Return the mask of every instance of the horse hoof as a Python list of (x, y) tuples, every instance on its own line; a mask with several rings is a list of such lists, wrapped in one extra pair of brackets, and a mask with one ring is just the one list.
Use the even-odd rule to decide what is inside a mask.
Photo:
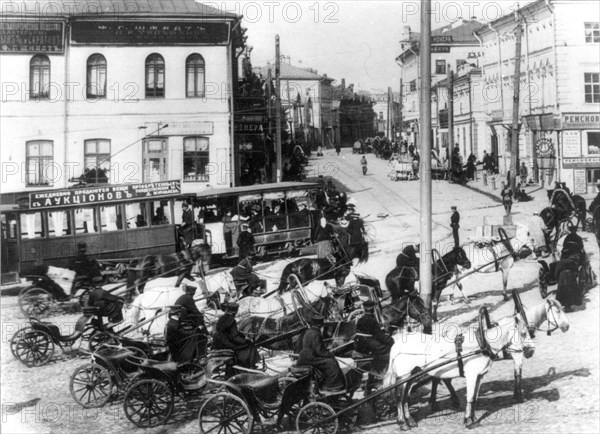
[(406, 423), (404, 422), (398, 423), (400, 431), (408, 431), (410, 430), (410, 426)]
[(415, 421), (412, 417), (407, 420), (407, 424), (410, 428), (414, 428), (418, 427), (418, 425), (416, 421)]

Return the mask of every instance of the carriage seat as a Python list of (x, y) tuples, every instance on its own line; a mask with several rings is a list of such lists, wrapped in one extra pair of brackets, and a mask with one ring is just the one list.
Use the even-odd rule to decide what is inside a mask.
[(268, 376), (263, 374), (243, 373), (231, 377), (228, 381), (239, 386), (243, 391), (246, 390), (252, 394), (263, 403), (272, 403), (276, 402), (279, 394), (279, 383), (278, 378)]
[(173, 373), (177, 372), (178, 366), (177, 362), (172, 362), (158, 361), (150, 359), (146, 359), (142, 365), (146, 367), (150, 367), (161, 371)]
[(127, 359), (132, 356), (136, 356), (133, 352), (125, 348), (114, 348), (106, 347), (98, 352), (108, 360), (112, 362), (121, 362)]
[(233, 358), (234, 356), (234, 351), (230, 349), (223, 349), (219, 350), (212, 350), (208, 357), (211, 358)]
[(49, 334), (52, 338), (61, 342), (65, 342), (74, 341), (80, 337), (83, 333), (89, 317), (85, 315), (78, 319), (75, 325), (74, 329), (72, 333), (68, 335), (62, 335), (59, 326), (55, 324), (48, 322), (43, 322), (32, 318), (32, 325), (33, 329), (43, 331)]

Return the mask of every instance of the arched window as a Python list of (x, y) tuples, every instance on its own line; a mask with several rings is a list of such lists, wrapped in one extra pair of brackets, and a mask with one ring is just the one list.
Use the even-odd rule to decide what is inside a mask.
[(87, 61), (87, 91), (86, 93), (88, 98), (106, 98), (106, 87), (107, 63), (105, 57), (100, 54), (92, 54)]
[(165, 94), (165, 67), (164, 58), (160, 55), (155, 53), (150, 55), (146, 60), (145, 71), (146, 81), (145, 85), (146, 89), (145, 93), (146, 97), (155, 98), (164, 98)]
[(45, 55), (35, 55), (30, 62), (30, 98), (48, 98), (50, 91), (50, 59)]
[(189, 56), (186, 60), (186, 94), (188, 98), (200, 97), (204, 97), (205, 93), (205, 63), (203, 57), (196, 53)]

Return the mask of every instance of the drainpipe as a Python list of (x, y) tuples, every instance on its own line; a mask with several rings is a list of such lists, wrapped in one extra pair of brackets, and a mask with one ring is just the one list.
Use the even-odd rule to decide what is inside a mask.
[(498, 59), (500, 74), (500, 83), (501, 103), (501, 107), (503, 119), (504, 119), (504, 102), (503, 79), (503, 65), (501, 48), (499, 32), (492, 27), (491, 23), (488, 24), (489, 29), (496, 33), (497, 42), (498, 48)]
[[(64, 117), (63, 126), (64, 154), (63, 166), (65, 169), (65, 176), (62, 177), (63, 181), (60, 187), (65, 188), (67, 187), (67, 182), (69, 178), (66, 174), (67, 167), (71, 167), (68, 163), (69, 149), (69, 98), (75, 98), (75, 95), (69, 95), (68, 91), (65, 91), (64, 100), (64, 110), (63, 117)], [(70, 57), (70, 34), (71, 20), (67, 19), (65, 22), (65, 33), (63, 37), (64, 53), (65, 83), (70, 83), (70, 73), (69, 75), (70, 67), (69, 63)], [(77, 176), (75, 170), (72, 175), (73, 177)], [(81, 171), (82, 175), (84, 171), (82, 167)], [(65, 89), (70, 89), (68, 85)]]

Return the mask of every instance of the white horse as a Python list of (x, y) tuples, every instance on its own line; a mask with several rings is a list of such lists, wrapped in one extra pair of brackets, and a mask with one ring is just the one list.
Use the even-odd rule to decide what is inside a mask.
[[(292, 292), (286, 292), (280, 295), (274, 295), (268, 298), (256, 297), (245, 297), (238, 300), (239, 310), (237, 316), (241, 318), (249, 316), (254, 316), (274, 318), (280, 318), (296, 310), (297, 306), (293, 298)], [(330, 296), (329, 285), (323, 281), (314, 281), (304, 286), (301, 286), (300, 292), (303, 296), (305, 302), (310, 303), (324, 297)]]
[[(481, 332), (487, 345), (487, 351), (483, 351), (477, 337), (478, 331), (473, 327), (460, 331), (465, 339), (462, 345), (462, 362), (467, 391), (467, 402), (464, 415), (464, 425), (475, 424), (475, 407), (482, 379), (492, 365), (493, 358), (510, 346), (513, 351), (522, 351), (526, 357), (531, 357), (534, 349), (533, 342), (529, 335), (527, 325), (520, 314), (501, 319), (495, 326)], [(399, 381), (406, 381), (417, 368), (426, 370), (427, 375), (443, 379), (448, 379), (463, 376), (457, 358), (456, 336), (436, 336), (405, 332), (395, 335), (395, 342), (390, 353), (390, 364), (384, 380), (384, 387), (390, 386)], [(417, 426), (408, 409), (408, 395), (413, 385), (409, 380), (409, 384), (398, 385), (400, 399), (398, 403), (398, 422), (402, 430)]]
[(471, 270), (461, 277), (460, 273), (457, 269), (455, 273), (458, 280), (454, 280), (466, 301), (467, 304), (469, 299), (465, 296), (460, 280), (468, 275), (478, 272), (481, 273), (492, 273), (501, 272), (503, 287), (503, 296), (505, 301), (509, 300), (508, 287), (508, 279), (510, 271), (515, 263), (520, 259), (524, 259), (531, 255), (533, 250), (531, 240), (527, 238), (523, 239), (513, 238), (486, 240), (473, 243), (471, 248), (468, 249), (471, 262)]
[(533, 246), (536, 256), (542, 256), (543, 252), (545, 251), (552, 255), (554, 261), (560, 260), (560, 254), (562, 250), (564, 239), (568, 234), (568, 230), (566, 230), (566, 224), (562, 224), (557, 238), (555, 238), (555, 243), (548, 244), (550, 237), (550, 233), (555, 229), (547, 227), (542, 218), (538, 215), (533, 215), (528, 222), (528, 234), (530, 241)]
[[(137, 296), (132, 303), (124, 310), (125, 324), (137, 325), (140, 321), (154, 317), (159, 309), (165, 312), (176, 303), (177, 299), (183, 294), (182, 287), (174, 287), (177, 277), (157, 278), (150, 281), (145, 286), (144, 293)], [(219, 304), (231, 299), (235, 300), (237, 296), (234, 282), (229, 272), (225, 271), (220, 273), (206, 276), (202, 279), (198, 278), (193, 281), (184, 278), (182, 284), (196, 286), (198, 290), (195, 297), (198, 309), (202, 311), (207, 309), (207, 300), (216, 298), (215, 293), (218, 293)], [(151, 335), (163, 336), (168, 316), (162, 315), (143, 327), (140, 331)]]
[[(528, 325), (530, 330), (546, 331), (550, 335), (553, 331), (560, 329), (563, 333), (569, 330), (569, 321), (560, 303), (553, 299), (547, 299), (530, 309), (525, 308)], [(524, 358), (524, 354), (520, 349), (509, 346), (507, 353), (512, 359), (514, 363), (514, 375), (515, 379), (514, 392), (514, 398), (519, 402), (523, 402), (522, 391), (522, 369)], [(433, 412), (434, 408), (435, 410), (437, 389), (439, 381), (435, 379), (432, 384), (430, 403)], [(445, 382), (446, 386), (450, 391), (453, 399), (458, 400), (449, 380)], [(547, 328), (543, 330), (539, 327), (547, 321)]]

